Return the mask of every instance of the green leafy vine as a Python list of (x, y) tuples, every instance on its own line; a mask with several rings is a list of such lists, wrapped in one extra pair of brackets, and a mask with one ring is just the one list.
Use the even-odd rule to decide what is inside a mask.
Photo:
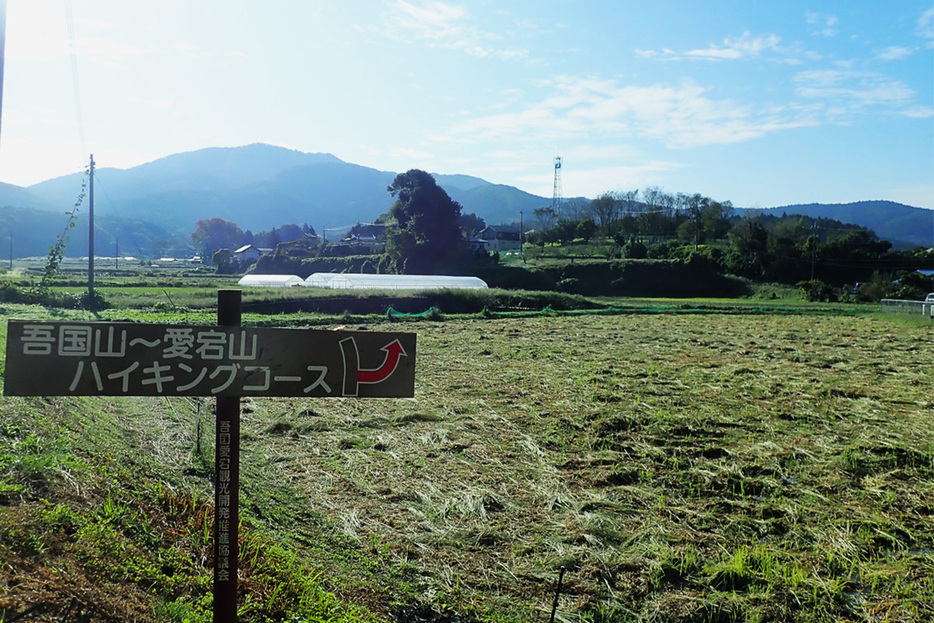
[(57, 237), (49, 251), (40, 282), (36, 290), (40, 298), (44, 298), (48, 295), (52, 281), (56, 276), (62, 262), (70, 231), (76, 226), (79, 209), (85, 200), (90, 174), (89, 167), (86, 167), (80, 191), (71, 210), (66, 213), (68, 220), (63, 230)]

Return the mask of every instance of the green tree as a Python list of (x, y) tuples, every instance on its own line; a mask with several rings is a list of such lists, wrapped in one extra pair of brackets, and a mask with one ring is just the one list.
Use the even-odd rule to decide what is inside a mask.
[(916, 271), (902, 272), (897, 281), (898, 288), (895, 294), (895, 298), (906, 300), (924, 300), (928, 293), (934, 291), (934, 278)]
[(619, 217), (621, 205), (619, 197), (613, 193), (607, 192), (594, 199), (590, 204), (589, 211), (605, 235), (612, 235), (614, 225)]
[[(709, 205), (710, 199), (697, 193), (690, 195), (679, 193), (677, 196), (677, 202), (684, 216), (687, 220), (678, 224), (677, 230), (677, 234), (680, 238), (688, 240), (693, 239), (694, 249), (697, 250), (698, 244), (703, 242), (703, 212)], [(690, 225), (685, 225), (685, 222), (690, 222)]]
[(195, 231), (191, 236), (192, 241), (202, 258), (213, 257), (216, 250), (223, 249), (229, 249), (234, 250), (240, 247), (245, 241), (245, 233), (234, 223), (215, 217), (214, 218), (197, 221)]
[(216, 272), (219, 274), (232, 274), (237, 272), (238, 266), (232, 252), (227, 248), (223, 248), (215, 251), (212, 256), (212, 263), (215, 267)]
[(688, 219), (681, 222), (676, 229), (677, 237), (688, 242), (693, 242), (694, 247), (696, 250), (698, 244), (698, 240), (700, 236), (700, 229), (697, 223), (694, 219)]
[(563, 244), (572, 242), (577, 237), (578, 225), (579, 221), (566, 218), (560, 218), (553, 227), (546, 232), (546, 240), (549, 242), (555, 242)]
[(725, 267), (731, 273), (753, 279), (761, 279), (765, 273), (769, 260), (769, 253), (768, 248), (769, 236), (767, 230), (759, 221), (747, 218), (738, 223), (729, 234), (730, 242), (730, 248), (725, 257)]
[(539, 229), (541, 232), (551, 229), (555, 224), (558, 218), (558, 213), (551, 206), (547, 206), (543, 207), (537, 208), (532, 212), (538, 221)]
[(630, 236), (626, 242), (622, 246), (621, 250), (624, 257), (632, 259), (645, 259), (648, 254), (646, 245), (641, 240), (637, 240), (634, 236)]
[(704, 234), (706, 240), (715, 240), (724, 238), (731, 229), (731, 224), (730, 220), (733, 212), (733, 207), (730, 201), (723, 202), (711, 201), (702, 210), (701, 217)]
[(891, 249), (892, 243), (886, 240), (878, 239), (872, 231), (865, 228), (861, 228), (829, 237), (826, 243), (819, 247), (824, 257), (840, 260), (878, 259)]
[(486, 228), (486, 223), (482, 218), (473, 213), (460, 214), (458, 222), (459, 228), (471, 236), (474, 236), (481, 231)]
[(253, 244), (259, 247), (274, 248), (281, 242), (290, 242), (302, 239), (309, 230), (314, 234), (314, 230), (306, 225), (302, 226), (295, 224), (287, 224), (277, 228), (275, 227), (267, 231), (262, 231), (251, 235), (247, 230), (243, 244)]
[(578, 221), (575, 229), (576, 237), (582, 239), (586, 242), (590, 240), (596, 234), (597, 228), (596, 222), (592, 218), (586, 217), (588, 218), (583, 218)]
[(450, 198), (429, 173), (415, 169), (397, 175), (387, 190), (396, 200), (389, 210), (391, 223), (387, 230), (387, 241), (383, 265), (392, 272), (433, 274), (450, 269), (465, 259), (465, 245), (458, 226), (462, 206)]

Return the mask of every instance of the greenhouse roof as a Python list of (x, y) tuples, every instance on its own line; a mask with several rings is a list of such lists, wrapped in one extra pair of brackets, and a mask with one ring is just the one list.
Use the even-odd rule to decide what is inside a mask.
[(238, 281), (238, 285), (248, 287), (283, 287), (300, 286), (304, 285), (303, 279), (295, 275), (267, 274), (247, 274)]
[(369, 289), (416, 290), (449, 288), (454, 289), (483, 289), (488, 287), (484, 281), (476, 277), (462, 276), (427, 275), (362, 274), (354, 273), (314, 273), (305, 280), (304, 285), (312, 287), (323, 287), (335, 289)]

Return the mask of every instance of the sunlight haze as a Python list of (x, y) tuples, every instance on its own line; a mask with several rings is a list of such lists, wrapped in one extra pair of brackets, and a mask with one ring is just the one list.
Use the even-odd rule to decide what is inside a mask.
[(25, 186), (83, 169), (92, 152), (99, 167), (128, 168), (178, 152), (262, 142), (308, 152), (328, 152), (349, 163), (396, 172), (416, 168), (438, 173), (471, 175), (550, 198), (556, 157), (561, 155), (563, 196), (574, 197), (658, 186), (670, 192), (699, 193), (743, 207), (884, 199), (934, 209), (934, 7), (929, 0), (786, 2), (734, 0), (706, 4), (687, 0), (495, 1), (352, 0), (345, 2), (278, 0), (266, 1), (8, 0), (0, 155), (0, 181)]

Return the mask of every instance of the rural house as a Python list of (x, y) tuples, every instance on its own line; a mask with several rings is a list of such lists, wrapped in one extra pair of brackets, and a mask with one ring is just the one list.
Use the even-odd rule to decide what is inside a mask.
[(510, 226), (501, 225), (497, 226), (487, 226), (477, 234), (477, 240), (484, 250), (491, 253), (511, 251), (518, 251), (521, 247), (521, 233), (518, 227)]
[(252, 244), (247, 244), (235, 250), (233, 255), (235, 260), (242, 266), (255, 263), (262, 254), (261, 250)]

